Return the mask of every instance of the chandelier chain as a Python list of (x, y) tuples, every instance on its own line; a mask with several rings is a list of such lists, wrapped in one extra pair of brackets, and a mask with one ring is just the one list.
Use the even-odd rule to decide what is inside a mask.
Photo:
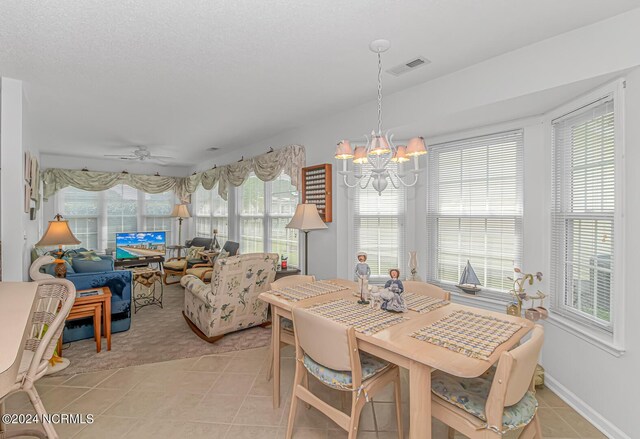
[(382, 134), (381, 127), (382, 129), (382, 81), (381, 77), (382, 67), (381, 54), (382, 53), (378, 52), (378, 75), (377, 79), (378, 83), (378, 91), (377, 89), (378, 97), (378, 135)]

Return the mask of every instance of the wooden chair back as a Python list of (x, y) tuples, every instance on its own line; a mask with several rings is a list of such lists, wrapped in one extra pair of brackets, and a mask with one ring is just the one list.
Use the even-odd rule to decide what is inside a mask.
[[(292, 312), (295, 331), (296, 347), (300, 354), (306, 353), (316, 362), (328, 368), (340, 371), (352, 371), (354, 385), (356, 385), (356, 377), (361, 378), (361, 369), (354, 329), (340, 324), (329, 319), (313, 313), (303, 308), (293, 308)], [(297, 355), (299, 359), (303, 355)]]
[(424, 282), (416, 281), (404, 281), (403, 284), (406, 292), (413, 292), (423, 294), (439, 299), (446, 300), (450, 300), (450, 292), (443, 289), (435, 285)]
[(290, 275), (282, 278), (271, 283), (271, 289), (276, 290), (297, 285), (313, 282), (317, 279), (312, 275)]

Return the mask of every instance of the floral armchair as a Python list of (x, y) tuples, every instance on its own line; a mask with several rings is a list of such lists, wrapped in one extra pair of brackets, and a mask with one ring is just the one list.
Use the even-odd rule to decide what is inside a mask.
[(279, 257), (273, 253), (252, 253), (215, 260), (211, 283), (207, 285), (194, 275), (183, 276), (181, 283), (185, 288), (185, 301), (183, 315), (192, 330), (201, 338), (211, 343), (218, 340), (228, 333), (267, 323), (268, 305), (258, 298), (259, 294), (269, 290), (270, 283), (274, 281)]

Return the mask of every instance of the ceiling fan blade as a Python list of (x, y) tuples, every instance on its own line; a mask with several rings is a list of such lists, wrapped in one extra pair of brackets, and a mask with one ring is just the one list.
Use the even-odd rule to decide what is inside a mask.
[(174, 159), (174, 157), (169, 156), (153, 155), (149, 158), (156, 159)]

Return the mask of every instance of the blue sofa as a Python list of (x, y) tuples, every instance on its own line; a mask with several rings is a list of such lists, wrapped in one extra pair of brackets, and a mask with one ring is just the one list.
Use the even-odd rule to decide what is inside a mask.
[[(63, 258), (66, 262), (67, 272), (66, 278), (74, 284), (77, 290), (96, 288), (106, 286), (110, 288), (112, 294), (111, 305), (111, 332), (115, 333), (129, 330), (131, 322), (132, 272), (127, 270), (114, 270), (114, 261), (111, 256), (97, 255), (101, 260), (87, 260), (79, 257), (81, 252), (86, 252), (84, 248), (68, 251)], [(84, 339), (93, 338), (94, 334), (93, 322), (92, 318), (85, 318), (66, 322), (63, 334), (63, 343)], [(53, 275), (54, 264), (42, 266), (41, 271)], [(33, 260), (42, 254), (37, 248), (32, 254)]]

